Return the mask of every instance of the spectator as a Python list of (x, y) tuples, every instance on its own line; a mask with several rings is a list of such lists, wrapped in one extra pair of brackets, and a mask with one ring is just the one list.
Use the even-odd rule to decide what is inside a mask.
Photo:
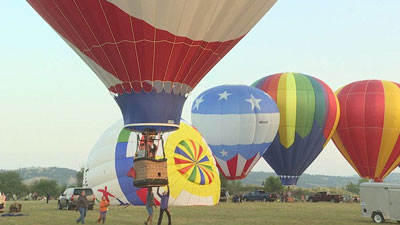
[(226, 199), (227, 204), (229, 201), (230, 195), (227, 189), (225, 193)]
[(158, 225), (161, 225), (162, 220), (163, 216), (163, 214), (165, 211), (168, 217), (168, 225), (171, 225), (171, 216), (168, 207), (168, 205), (170, 190), (168, 185), (168, 191), (164, 191), (161, 196), (160, 192), (159, 194), (159, 188), (157, 188), (157, 193), (158, 195), (161, 199), (160, 212), (159, 216)]
[(154, 199), (154, 195), (151, 187), (148, 187), (147, 191), (146, 204), (146, 208), (148, 213), (148, 217), (146, 221), (144, 222), (146, 225), (148, 224), (152, 225), (153, 209), (154, 206), (156, 208), (155, 200)]
[(6, 196), (0, 192), (0, 212), (4, 212), (5, 206), (6, 208)]
[(76, 221), (77, 223), (81, 222), (82, 224), (86, 223), (84, 221), (85, 216), (86, 218), (86, 214), (89, 204), (89, 203), (86, 197), (85, 192), (86, 191), (82, 191), (80, 196), (78, 198), (76, 208), (77, 212), (79, 209), (80, 216)]
[(100, 206), (99, 204), (100, 208), (100, 215), (98, 221), (97, 219), (97, 223), (101, 223), (99, 222), (102, 221), (103, 225), (106, 219), (106, 215), (108, 210), (109, 202), (106, 197), (106, 196), (103, 195), (101, 199)]

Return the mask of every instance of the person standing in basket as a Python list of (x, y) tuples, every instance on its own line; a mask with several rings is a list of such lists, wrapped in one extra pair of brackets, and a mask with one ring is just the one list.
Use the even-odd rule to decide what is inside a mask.
[(77, 223), (81, 222), (81, 224), (85, 224), (84, 219), (86, 217), (86, 213), (89, 205), (89, 203), (86, 197), (85, 192), (86, 191), (82, 191), (80, 196), (79, 196), (77, 201), (76, 210), (79, 211), (80, 215), (80, 217), (76, 220), (76, 224)]
[(159, 193), (159, 186), (157, 189), (157, 193), (160, 198), (161, 198), (160, 211), (158, 223), (158, 225), (161, 225), (162, 220), (164, 211), (167, 214), (168, 218), (168, 225), (171, 225), (171, 216), (168, 208), (168, 204), (170, 192), (170, 190), (169, 186), (167, 186), (168, 190), (163, 192), (162, 195)]

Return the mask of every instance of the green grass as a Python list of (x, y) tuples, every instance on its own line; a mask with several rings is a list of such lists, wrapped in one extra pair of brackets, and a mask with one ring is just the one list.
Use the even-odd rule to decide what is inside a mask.
[[(282, 225), (294, 224), (299, 225), (323, 224), (330, 225), (358, 225), (373, 224), (371, 219), (360, 217), (360, 206), (356, 203), (280, 203), (267, 203), (258, 202), (254, 203), (244, 203), (240, 204), (228, 203), (222, 203), (213, 207), (201, 207), (197, 206), (187, 207), (171, 207), (172, 224), (179, 224), (183, 225), (192, 224), (196, 224), (200, 225), (205, 224), (215, 225), (226, 224), (232, 225), (257, 224)], [(48, 205), (44, 202), (34, 201), (23, 202), (22, 213), (29, 214), (29, 216), (19, 217), (0, 217), (0, 225), (55, 225), (74, 224), (79, 215), (77, 211), (58, 210), (56, 201), (51, 201)], [(109, 208), (106, 224), (116, 224), (120, 225), (129, 224), (142, 224), (147, 215), (144, 207), (130, 206), (126, 208), (119, 206), (113, 206)], [(98, 205), (93, 211), (89, 211), (86, 220), (86, 224), (94, 224), (98, 216)], [(153, 224), (156, 224), (158, 217), (158, 207), (155, 212)], [(163, 224), (167, 224), (167, 218), (165, 214)], [(8, 202), (8, 206), (12, 202)]]

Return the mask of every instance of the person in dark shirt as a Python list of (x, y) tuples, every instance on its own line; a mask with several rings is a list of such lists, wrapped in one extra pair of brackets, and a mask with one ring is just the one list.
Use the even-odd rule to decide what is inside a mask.
[(76, 206), (76, 210), (79, 211), (80, 215), (80, 216), (76, 221), (77, 223), (81, 222), (81, 224), (83, 224), (85, 223), (84, 218), (86, 217), (86, 213), (89, 205), (89, 203), (86, 197), (85, 192), (86, 191), (82, 191), (80, 196), (78, 198)]
[(47, 192), (46, 199), (46, 203), (48, 204), (50, 198), (50, 194), (48, 193)]
[(168, 225), (171, 225), (171, 216), (168, 208), (168, 204), (170, 192), (170, 190), (169, 186), (167, 186), (168, 190), (163, 192), (162, 195), (159, 193), (159, 188), (157, 188), (157, 193), (160, 198), (161, 198), (160, 211), (158, 223), (158, 225), (161, 225), (162, 220), (164, 211), (167, 214), (168, 218)]

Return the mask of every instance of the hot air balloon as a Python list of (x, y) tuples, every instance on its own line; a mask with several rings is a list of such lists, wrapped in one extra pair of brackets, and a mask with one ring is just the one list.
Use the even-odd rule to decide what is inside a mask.
[(269, 146), (276, 135), (279, 124), (279, 112), (275, 102), (271, 98), (268, 94), (254, 87), (242, 85), (221, 85), (207, 90), (199, 95), (192, 105), (192, 121), (198, 130), (202, 133), (209, 144), (217, 163), (218, 168), (225, 178), (232, 180), (241, 179), (245, 178)]
[(91, 68), (102, 81), (112, 94), (119, 106), (123, 115), (125, 127), (130, 130), (139, 131), (154, 129), (160, 132), (170, 131), (178, 128), (183, 105), (188, 94), (225, 54), (226, 55), (263, 16), (274, 4), (277, 0), (145, 0), (86, 0), (82, 1), (70, 0), (57, 1), (47, 0), (26, 0), (43, 18)]
[(299, 177), (316, 158), (328, 142), (336, 127), (339, 117), (339, 108), (336, 97), (331, 89), (323, 82), (313, 77), (299, 73), (281, 73), (265, 77), (255, 82), (253, 86), (265, 91), (276, 101), (281, 115), (281, 119), (278, 134), (268, 150), (263, 157), (279, 176), (283, 185), (296, 185)]
[[(188, 123), (183, 120), (180, 124), (180, 129), (171, 133), (166, 137), (165, 148), (166, 157), (168, 160), (168, 175), (170, 183), (170, 205), (214, 205), (218, 203), (220, 192), (220, 183), (218, 170), (213, 159), (211, 151), (199, 132)], [(93, 188), (94, 192), (97, 192), (96, 196), (99, 200), (103, 194), (107, 194), (112, 205), (126, 204), (143, 205), (146, 203), (146, 199), (147, 189), (132, 187), (132, 179), (129, 175), (136, 149), (137, 137), (135, 133), (123, 128), (123, 122), (119, 121), (105, 131), (94, 146), (89, 156), (84, 175), (84, 186)], [(162, 153), (158, 151), (158, 157), (162, 157)], [(155, 195), (157, 201), (161, 200)]]
[(371, 179), (380, 182), (392, 171), (399, 165), (400, 161), (400, 84), (391, 81), (373, 80), (365, 80), (351, 83), (338, 90), (337, 95), (340, 106), (341, 115), (337, 129), (333, 137), (334, 142), (342, 154), (361, 177)]

